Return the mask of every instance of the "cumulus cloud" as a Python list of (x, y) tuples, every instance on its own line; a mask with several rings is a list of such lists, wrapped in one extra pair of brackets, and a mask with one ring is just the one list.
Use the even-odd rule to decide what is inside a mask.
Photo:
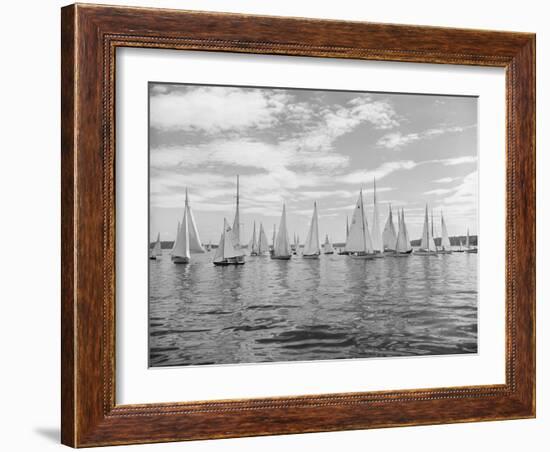
[(338, 181), (349, 184), (361, 184), (370, 183), (375, 179), (379, 180), (394, 172), (401, 170), (409, 170), (416, 167), (419, 164), (411, 160), (403, 160), (401, 161), (396, 161), (386, 162), (372, 170), (367, 170), (357, 171), (337, 177)]
[(429, 139), (449, 133), (458, 133), (476, 127), (476, 125), (468, 125), (466, 126), (455, 126), (435, 128), (431, 128), (421, 132), (403, 134), (400, 132), (395, 132), (389, 133), (381, 137), (377, 142), (378, 146), (394, 150), (398, 150), (409, 144), (420, 140)]
[(151, 127), (163, 130), (192, 130), (212, 133), (234, 129), (263, 128), (272, 126), (277, 119), (277, 115), (284, 109), (286, 95), (272, 90), (264, 90), (223, 87), (193, 87), (167, 92), (156, 92), (158, 84), (152, 88), (153, 94), (150, 99), (150, 109)]
[(439, 183), (450, 183), (454, 181), (455, 179), (456, 178), (448, 177), (442, 177), (444, 178), (437, 179), (432, 182)]

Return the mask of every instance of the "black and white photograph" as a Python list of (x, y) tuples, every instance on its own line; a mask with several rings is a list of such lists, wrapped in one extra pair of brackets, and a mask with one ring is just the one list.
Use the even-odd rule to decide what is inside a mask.
[(188, 366), (473, 354), (478, 352), (478, 102), (476, 96), (307, 89), (252, 86), (234, 86), (149, 82), (149, 236), (147, 241), (148, 277), (149, 367)]

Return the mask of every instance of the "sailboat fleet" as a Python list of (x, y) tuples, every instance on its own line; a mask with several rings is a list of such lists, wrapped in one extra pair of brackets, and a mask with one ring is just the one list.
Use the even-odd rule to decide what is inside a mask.
[[(346, 241), (343, 249), (339, 249), (338, 254), (348, 255), (352, 259), (367, 260), (386, 257), (406, 257), (411, 255), (434, 256), (456, 252), (477, 253), (477, 247), (471, 246), (469, 231), (467, 231), (465, 247), (460, 243), (459, 249), (452, 249), (445, 220), (441, 211), (441, 239), (439, 248), (435, 242), (433, 212), (429, 221), (428, 206), (425, 207), (422, 234), (419, 247), (413, 251), (405, 220), (405, 213), (403, 209), (397, 210), (397, 230), (394, 224), (394, 213), (390, 204), (387, 220), (382, 231), (380, 229), (380, 217), (376, 194), (376, 181), (374, 181), (373, 196), (372, 227), (369, 227), (364, 201), (363, 190), (359, 190), (358, 197), (350, 220), (346, 216)], [(260, 257), (269, 255), (271, 259), (287, 261), (300, 252), (300, 238), (295, 232), (291, 243), (289, 236), (287, 221), (286, 205), (283, 204), (278, 229), (274, 223), (272, 241), (270, 246), (263, 224), (254, 221), (251, 240), (248, 245), (242, 246), (241, 234), (239, 176), (237, 176), (237, 183), (235, 213), (232, 227), (224, 217), (223, 229), (212, 261), (215, 266), (245, 265), (245, 249), (248, 249), (248, 254), (253, 257)], [(176, 264), (190, 263), (192, 254), (209, 252), (214, 248), (211, 243), (203, 247), (190, 204), (188, 192), (186, 188), (183, 216), (178, 222), (174, 243), (170, 253), (172, 262)], [(319, 259), (321, 254), (330, 255), (335, 254), (335, 249), (327, 233), (321, 246), (319, 232), (319, 217), (317, 203), (315, 201), (306, 239), (303, 245), (301, 256), (305, 259)], [(162, 256), (160, 233), (149, 253), (149, 259), (154, 260)]]

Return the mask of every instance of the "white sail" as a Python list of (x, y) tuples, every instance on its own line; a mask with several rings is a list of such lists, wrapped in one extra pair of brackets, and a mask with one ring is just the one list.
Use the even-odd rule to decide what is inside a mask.
[(334, 253), (334, 249), (332, 244), (329, 239), (328, 234), (326, 234), (326, 236), (325, 241), (323, 247), (325, 255), (326, 254), (330, 253)]
[(259, 253), (258, 252), (258, 246), (256, 238), (256, 224), (254, 220), (253, 230), (253, 234), (251, 240), (249, 244), (250, 253), (253, 254)]
[(274, 223), (273, 228), (272, 245), (272, 250), (276, 249), (275, 248), (276, 236), (276, 226)]
[(346, 240), (348, 239), (349, 235), (349, 220), (347, 215), (346, 217)]
[(188, 191), (186, 188), (185, 206), (185, 210), (184, 214), (187, 218), (187, 227), (189, 231), (189, 248), (190, 252), (195, 253), (204, 253), (206, 252), (201, 243), (198, 231), (194, 217), (193, 213), (190, 206), (188, 196)]
[(291, 255), (291, 251), (290, 242), (288, 235), (287, 227), (286, 222), (286, 208), (283, 203), (283, 209), (278, 232), (276, 236), (274, 247), (274, 256), (287, 256)]
[(178, 238), (181, 225), (180, 221), (178, 221), (177, 229), (176, 234), (171, 251), (170, 250), (170, 255), (173, 255), (173, 253), (177, 245), (177, 238)]
[(233, 242), (236, 247), (241, 247), (240, 234), (240, 225), (239, 192), (239, 177), (237, 174), (237, 189), (236, 204), (236, 208), (232, 231), (232, 238)]
[(429, 226), (428, 221), (427, 204), (426, 206), (425, 213), (425, 217), (424, 221), (422, 234), (421, 239), (420, 248), (425, 250), (429, 248)]
[(215, 262), (219, 262), (223, 261), (224, 257), (223, 258), (224, 242), (224, 233), (222, 233), (220, 239), (219, 243), (214, 256), (213, 261)]
[(402, 209), (401, 215), (403, 228), (405, 237), (407, 251), (411, 251), (412, 249), (411, 243), (407, 227), (406, 226), (405, 218), (404, 214), (404, 210)]
[(466, 249), (470, 249), (470, 243), (469, 228), (467, 230), (466, 243), (465, 249), (466, 247)]
[(431, 225), (430, 244), (430, 251), (434, 250), (435, 252), (437, 249), (437, 245), (436, 247), (434, 236), (435, 238), (434, 227), (433, 214), (433, 210), (432, 208), (431, 215)]
[(269, 251), (269, 247), (268, 240), (263, 227), (263, 226), (262, 222), (260, 225), (260, 229), (258, 242), (257, 249), (258, 254), (263, 254)]
[(359, 253), (363, 252), (372, 253), (373, 250), (367, 222), (364, 211), (362, 191), (361, 189), (353, 214), (348, 236), (345, 247), (345, 252), (355, 253)]
[[(432, 235), (430, 232), (430, 227), (428, 219), (428, 208), (426, 204), (424, 222), (422, 236), (421, 240), (420, 249), (424, 251), (436, 251), (435, 243)], [(432, 224), (433, 226), (433, 221)]]
[(172, 252), (173, 257), (190, 259), (189, 234), (187, 210), (187, 208), (184, 212), (183, 220), (180, 226), (178, 235), (176, 239), (176, 244)]
[(396, 252), (401, 253), (406, 253), (410, 251), (411, 247), (406, 226), (404, 216), (403, 210), (400, 214), (398, 211), (398, 232), (396, 242), (394, 246)]
[(242, 251), (234, 246), (232, 230), (224, 217), (224, 232), (223, 255), (223, 259), (238, 257), (243, 255)]
[(441, 214), (441, 229), (442, 233), (441, 240), (441, 246), (444, 251), (450, 251), (451, 249), (451, 245), (447, 230), (446, 224), (444, 220), (443, 214)]
[[(393, 221), (393, 217), (391, 205), (389, 207), (389, 215), (384, 228), (383, 233), (383, 244), (384, 250), (393, 250), (396, 244), (397, 236)], [(398, 213), (398, 224), (399, 222), (399, 211)]]
[(158, 233), (156, 241), (154, 246), (152, 250), (151, 251), (151, 255), (156, 257), (162, 255), (162, 252), (160, 238), (160, 233)]
[(373, 250), (376, 252), (382, 252), (384, 251), (382, 235), (380, 231), (379, 219), (379, 215), (376, 197), (376, 183), (374, 179), (374, 199), (373, 212), (373, 216), (372, 235), (371, 233)]
[(197, 227), (195, 221), (193, 213), (189, 206), (187, 210), (188, 216), (189, 240), (190, 240), (189, 245), (190, 251), (193, 253), (204, 253), (206, 252), (204, 248), (201, 243)]
[(307, 256), (318, 255), (320, 254), (319, 234), (318, 229), (318, 216), (316, 202), (315, 202), (311, 221), (310, 226), (306, 240), (304, 246), (303, 255)]

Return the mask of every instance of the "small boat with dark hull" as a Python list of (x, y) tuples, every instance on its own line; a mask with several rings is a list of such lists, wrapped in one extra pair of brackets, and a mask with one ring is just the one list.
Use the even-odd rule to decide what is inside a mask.
[(158, 233), (156, 241), (152, 249), (150, 249), (149, 255), (149, 259), (154, 260), (162, 256), (162, 252), (160, 238), (160, 233)]

